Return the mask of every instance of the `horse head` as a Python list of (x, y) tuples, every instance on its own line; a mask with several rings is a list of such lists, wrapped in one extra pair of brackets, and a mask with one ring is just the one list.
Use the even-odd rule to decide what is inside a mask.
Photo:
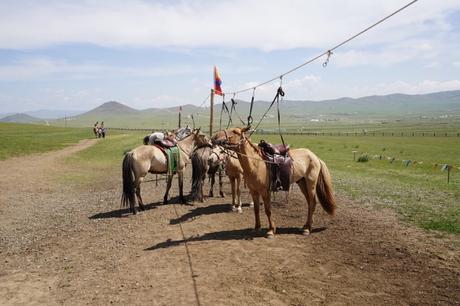
[(248, 131), (250, 129), (250, 125), (246, 127), (238, 128), (231, 128), (217, 132), (212, 138), (211, 140), (213, 145), (220, 145), (226, 148), (232, 149), (236, 149), (241, 143), (245, 138), (244, 133)]

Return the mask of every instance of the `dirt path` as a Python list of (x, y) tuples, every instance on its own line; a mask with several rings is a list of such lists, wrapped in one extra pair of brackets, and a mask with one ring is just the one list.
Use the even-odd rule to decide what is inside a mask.
[[(298, 230), (305, 221), (306, 208), (297, 187), (291, 192), (288, 205), (279, 201), (274, 203), (274, 214), (279, 230), (275, 239), (269, 240), (253, 232), (253, 211), (246, 206), (242, 215), (230, 212), (230, 197), (210, 199), (207, 203), (190, 206), (175, 204), (161, 205), (163, 182), (157, 188), (154, 182), (144, 184), (143, 194), (149, 209), (134, 217), (119, 209), (121, 183), (118, 167), (98, 183), (90, 186), (58, 184), (50, 184), (54, 174), (72, 170), (61, 159), (94, 143), (86, 142), (60, 151), (0, 162), (2, 192), (0, 196), (0, 305), (45, 304), (81, 305), (85, 304), (222, 305), (387, 304), (458, 304), (460, 300), (460, 257), (458, 248), (449, 241), (399, 223), (392, 212), (367, 208), (340, 197), (337, 217), (330, 219), (318, 207), (314, 224), (316, 231), (309, 237), (303, 237)], [(178, 195), (174, 188), (171, 195)]]

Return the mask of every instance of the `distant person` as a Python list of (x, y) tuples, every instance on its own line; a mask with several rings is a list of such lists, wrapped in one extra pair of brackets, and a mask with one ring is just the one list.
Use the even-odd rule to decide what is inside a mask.
[(96, 122), (93, 127), (93, 130), (95, 137), (98, 137), (98, 124), (100, 123)]
[(104, 125), (104, 122), (101, 122), (101, 126), (100, 129), (102, 137), (103, 138), (105, 138), (106, 132)]

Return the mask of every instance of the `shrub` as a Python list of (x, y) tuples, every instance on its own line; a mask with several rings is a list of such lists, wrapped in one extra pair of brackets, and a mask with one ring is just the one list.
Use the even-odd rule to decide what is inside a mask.
[(363, 154), (359, 156), (357, 160), (357, 162), (368, 162), (369, 160), (369, 156), (367, 154)]

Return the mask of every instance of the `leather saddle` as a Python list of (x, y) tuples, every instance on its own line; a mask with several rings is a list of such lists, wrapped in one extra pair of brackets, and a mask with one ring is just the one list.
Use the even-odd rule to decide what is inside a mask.
[(160, 140), (156, 140), (155, 143), (163, 148), (168, 149), (176, 146), (177, 144), (178, 143), (174, 140), (168, 139), (167, 138)]
[(289, 154), (289, 145), (279, 144), (272, 144), (265, 141), (262, 139), (258, 145), (261, 149), (264, 159), (270, 162), (269, 167), (270, 171), (271, 183), (271, 191), (277, 191), (281, 190), (288, 191), (290, 187), (290, 179), (292, 171), (292, 159)]

